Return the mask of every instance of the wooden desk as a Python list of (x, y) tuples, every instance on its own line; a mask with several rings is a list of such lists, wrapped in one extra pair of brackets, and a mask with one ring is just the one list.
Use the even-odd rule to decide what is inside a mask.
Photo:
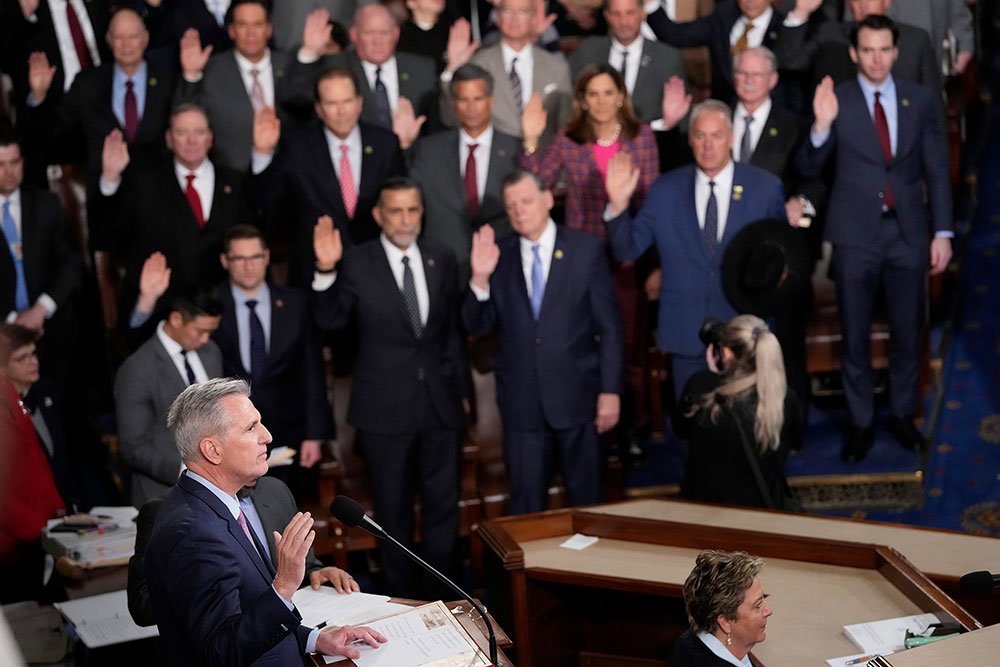
[[(980, 624), (895, 550), (885, 546), (713, 526), (628, 515), (631, 502), (604, 507), (558, 511), (489, 521), (479, 531), (495, 555), (509, 593), (509, 607), (494, 603), (494, 611), (504, 623), (513, 622), (519, 665), (526, 667), (570, 665), (664, 664), (670, 643), (688, 626), (681, 591), (698, 551), (705, 548), (743, 549), (768, 559), (761, 578), (775, 611), (768, 623), (768, 639), (753, 651), (761, 665), (818, 665), (828, 658), (854, 653), (857, 649), (841, 632), (845, 624), (930, 611), (947, 611), (969, 630)], [(559, 548), (560, 543), (576, 532), (599, 537), (598, 543), (580, 552)]]
[(884, 657), (883, 660), (892, 667), (938, 667), (951, 664), (972, 667), (991, 667), (997, 664), (1000, 644), (1000, 625), (995, 625), (915, 649), (897, 653)]

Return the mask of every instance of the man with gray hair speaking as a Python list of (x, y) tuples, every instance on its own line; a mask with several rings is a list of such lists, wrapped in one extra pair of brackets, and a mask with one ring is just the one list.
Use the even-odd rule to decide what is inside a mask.
[(146, 569), (150, 598), (159, 628), (173, 664), (198, 665), (303, 664), (303, 654), (313, 652), (357, 658), (361, 653), (348, 645), (360, 639), (375, 647), (387, 639), (372, 629), (347, 626), (324, 632), (304, 626), (291, 600), (304, 575), (306, 555), (314, 539), (313, 520), (308, 513), (296, 513), (282, 534), (274, 532), (278, 566), (274, 567), (246, 522), (236, 496), (239, 489), (267, 472), (267, 445), (272, 439), (249, 398), (249, 385), (241, 379), (223, 378), (189, 386), (172, 404), (167, 420), (186, 470), (164, 501), (146, 554)]

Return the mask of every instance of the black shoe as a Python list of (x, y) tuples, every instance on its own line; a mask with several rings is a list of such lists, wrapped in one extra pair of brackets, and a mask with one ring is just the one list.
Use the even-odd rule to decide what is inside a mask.
[(893, 438), (898, 441), (903, 448), (909, 451), (921, 451), (925, 448), (927, 443), (924, 437), (915, 425), (912, 415), (907, 417), (891, 417), (889, 424), (889, 431)]
[(848, 433), (841, 454), (841, 458), (844, 462), (855, 463), (863, 460), (872, 446), (873, 442), (873, 429), (870, 427), (852, 427)]

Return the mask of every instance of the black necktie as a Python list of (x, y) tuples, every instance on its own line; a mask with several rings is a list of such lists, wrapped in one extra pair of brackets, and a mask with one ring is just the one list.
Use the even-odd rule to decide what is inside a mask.
[(189, 363), (187, 356), (187, 351), (182, 350), (181, 355), (184, 362), (184, 366), (188, 381), (190, 385), (197, 383), (193, 369)]
[(753, 120), (753, 116), (748, 114), (745, 117), (745, 121), (744, 130), (740, 145), (740, 152), (739, 161), (743, 163), (749, 163), (751, 156), (751, 131), (750, 127)]
[(375, 99), (376, 111), (379, 123), (388, 129), (392, 129), (392, 122), (391, 109), (386, 88), (380, 77), (381, 71), (381, 67), (377, 67), (375, 73)]
[(266, 342), (264, 330), (261, 321), (256, 313), (255, 308), (258, 302), (254, 299), (250, 299), (245, 302), (249, 310), (250, 354), (250, 369), (252, 381), (259, 381), (263, 378), (266, 366)]
[(404, 255), (402, 261), (404, 266), (403, 277), (403, 288), (402, 292), (405, 304), (414, 334), (417, 338), (421, 338), (423, 328), (421, 320), (418, 301), (413, 273), (409, 265), (409, 257)]
[(621, 63), (620, 72), (622, 79), (627, 81), (627, 63), (628, 51), (623, 49), (622, 54), (622, 59)]
[(710, 179), (709, 183), (710, 191), (706, 207), (703, 231), (703, 238), (710, 255), (714, 255), (718, 245), (717, 233), (718, 235), (718, 209), (717, 202), (714, 191), (714, 181)]

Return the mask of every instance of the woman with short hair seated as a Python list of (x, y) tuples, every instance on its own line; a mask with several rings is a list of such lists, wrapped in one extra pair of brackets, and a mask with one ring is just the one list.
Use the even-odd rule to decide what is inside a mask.
[(765, 640), (767, 619), (772, 613), (758, 576), (765, 560), (745, 553), (707, 550), (699, 553), (694, 567), (684, 584), (683, 592), (686, 609), (691, 627), (675, 641), (667, 662), (668, 667), (752, 667), (748, 652), (757, 644)]
[(714, 334), (703, 325), (703, 334), (718, 341), (707, 346), (706, 359), (710, 369), (694, 374), (685, 385), (674, 421), (675, 434), (689, 441), (688, 459), (681, 485), (681, 496), (689, 500), (774, 509), (787, 509), (792, 499), (785, 475), (785, 466), (789, 451), (800, 436), (798, 403), (788, 388), (780, 344), (763, 320), (753, 315), (738, 315)]

